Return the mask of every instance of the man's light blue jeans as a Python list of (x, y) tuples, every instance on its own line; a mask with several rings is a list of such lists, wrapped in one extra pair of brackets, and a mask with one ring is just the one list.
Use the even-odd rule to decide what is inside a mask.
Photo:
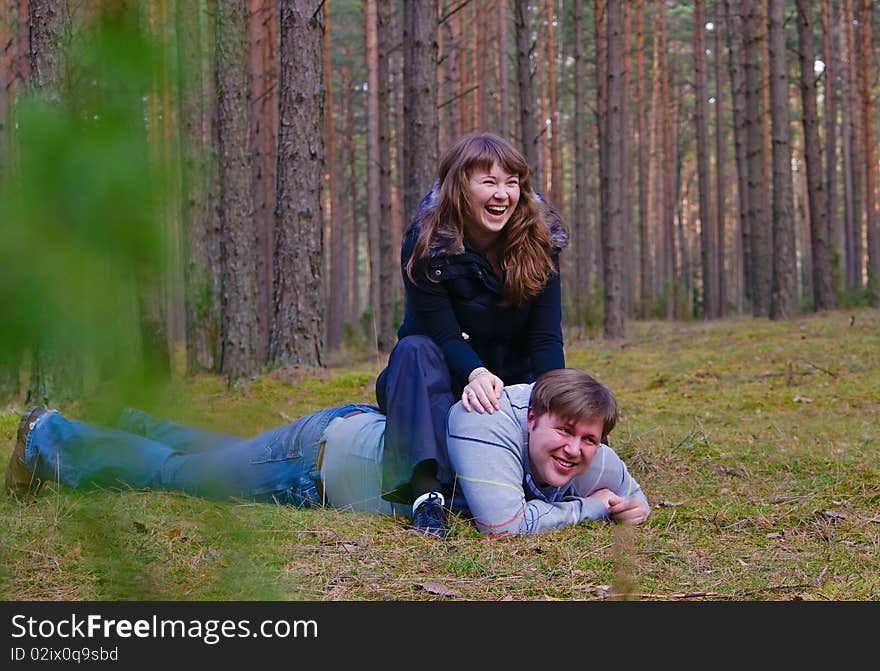
[(141, 410), (129, 409), (124, 412), (116, 429), (68, 419), (56, 411), (48, 411), (37, 420), (28, 435), (25, 452), (28, 464), (41, 480), (54, 480), (73, 488), (113, 487), (118, 488), (174, 490), (212, 499), (240, 498), (261, 501), (271, 501), (303, 507), (322, 503), (316, 485), (319, 478), (316, 462), (325, 430), (332, 420), (356, 410), (376, 412), (374, 405), (348, 404), (310, 413), (286, 425), (268, 430), (251, 439), (247, 439), (157, 420)]

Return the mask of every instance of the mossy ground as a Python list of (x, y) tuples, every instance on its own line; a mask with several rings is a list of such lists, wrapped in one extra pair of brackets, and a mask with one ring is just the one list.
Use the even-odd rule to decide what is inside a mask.
[[(567, 364), (586, 368), (614, 388), (622, 407), (622, 418), (610, 439), (646, 492), (654, 509), (647, 522), (636, 528), (592, 522), (531, 537), (494, 539), (481, 537), (468, 520), (456, 518), (446, 542), (419, 536), (408, 529), (407, 520), (332, 510), (300, 510), (268, 504), (210, 502), (175, 493), (128, 491), (75, 491), (49, 485), (33, 503), (20, 504), (3, 496), (0, 506), (0, 598), (7, 600), (516, 600), (557, 599), (878, 600), (880, 592), (880, 310), (834, 311), (783, 322), (746, 318), (691, 323), (631, 322), (625, 341), (568, 340)], [(317, 408), (352, 401), (371, 402), (380, 360), (345, 367), (280, 370), (229, 389), (219, 377), (199, 376), (171, 384), (149, 410), (175, 420), (238, 435), (253, 434)], [(5, 466), (23, 403), (14, 400), (0, 415), (1, 469)], [(70, 411), (89, 414), (84, 403)]]

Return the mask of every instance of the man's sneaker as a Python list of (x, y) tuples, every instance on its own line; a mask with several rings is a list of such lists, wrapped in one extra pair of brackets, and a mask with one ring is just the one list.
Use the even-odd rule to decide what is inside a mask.
[(18, 428), (15, 446), (7, 467), (5, 481), (7, 491), (21, 500), (37, 494), (43, 483), (27, 465), (25, 451), (27, 437), (37, 419), (45, 413), (46, 409), (42, 407), (36, 406), (28, 409), (22, 416)]
[(415, 510), (413, 516), (413, 527), (418, 531), (425, 534), (445, 538), (448, 530), (447, 514), (442, 505), (442, 498), (436, 494), (431, 493), (425, 500), (421, 502)]

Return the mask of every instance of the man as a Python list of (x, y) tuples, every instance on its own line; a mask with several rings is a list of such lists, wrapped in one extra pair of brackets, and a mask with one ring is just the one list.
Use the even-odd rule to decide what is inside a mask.
[(488, 415), (467, 412), (460, 403), (451, 409), (448, 420), (447, 447), (456, 479), (479, 530), (485, 533), (533, 533), (556, 527), (609, 517), (624, 523), (641, 523), (649, 513), (648, 502), (638, 483), (630, 476), (624, 463), (613, 450), (600, 442), (615, 426), (618, 414), (616, 399), (608, 388), (580, 369), (565, 368), (549, 371), (532, 384), (511, 385), (504, 389), (498, 410)]
[[(383, 500), (381, 486), (385, 417), (372, 405), (351, 404), (317, 411), (248, 440), (157, 420), (138, 410), (125, 410), (117, 428), (100, 427), (66, 418), (56, 411), (33, 407), (23, 414), (6, 475), (7, 490), (20, 498), (35, 495), (44, 481), (52, 479), (71, 487), (125, 487), (175, 490), (213, 499), (243, 498), (302, 506), (328, 506), (389, 514), (412, 515), (412, 508)], [(598, 441), (616, 423), (617, 407), (612, 392), (582, 371), (564, 369), (547, 373), (537, 383), (506, 388), (499, 412), (473, 415), (456, 405), (449, 416), (450, 458), (462, 474), (458, 481), (481, 531), (523, 533), (610, 516), (624, 522), (641, 522), (648, 514), (648, 502), (617, 456)], [(447, 527), (445, 510), (441, 520), (423, 532), (445, 538)], [(453, 502), (452, 509), (464, 513), (464, 503)], [(530, 392), (534, 386), (534, 408), (529, 407)]]

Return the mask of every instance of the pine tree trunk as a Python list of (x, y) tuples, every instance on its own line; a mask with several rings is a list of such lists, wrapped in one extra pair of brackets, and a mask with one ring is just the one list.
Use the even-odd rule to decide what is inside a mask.
[(662, 151), (664, 104), (660, 50), (661, 38), (661, 16), (659, 12), (655, 12), (652, 17), (652, 76), (650, 111), (650, 123), (648, 144), (649, 162), (648, 175), (649, 209), (647, 237), (650, 242), (649, 248), (652, 253), (651, 274), (648, 279), (651, 295), (651, 304), (648, 309), (650, 316), (654, 314), (656, 297), (662, 292), (661, 278), (663, 258), (663, 234), (661, 225), (664, 209), (664, 189), (661, 182), (663, 173), (662, 166)]
[(650, 244), (648, 235), (649, 203), (649, 135), (647, 114), (648, 104), (646, 93), (644, 61), (644, 0), (637, 0), (635, 12), (636, 32), (636, 92), (638, 143), (638, 207), (639, 211), (638, 230), (639, 269), (638, 273), (639, 299), (639, 316), (643, 319), (649, 318), (652, 299), (650, 276)]
[(205, 95), (206, 77), (202, 70), (203, 54), (206, 45), (202, 36), (200, 11), (197, 3), (177, 2), (178, 58), (180, 73), (180, 129), (183, 166), (182, 179), (183, 183), (182, 218), (186, 230), (184, 264), (187, 364), (190, 371), (201, 369), (213, 370), (217, 362), (219, 326), (219, 238), (216, 233), (209, 197), (210, 164), (208, 160), (211, 138), (210, 119), (204, 101), (211, 98)]
[(609, 171), (608, 166), (609, 142), (607, 124), (608, 105), (607, 100), (607, 78), (608, 74), (607, 59), (607, 41), (606, 26), (607, 16), (606, 12), (607, 4), (606, 0), (593, 0), (593, 18), (595, 53), (596, 105), (596, 125), (598, 141), (599, 167), (599, 215), (597, 257), (598, 278), (604, 278), (604, 270), (605, 258), (601, 240), (603, 227), (607, 224), (609, 199), (608, 190)]
[(257, 253), (259, 341), (258, 360), (262, 363), (268, 359), (269, 333), (272, 316), (272, 300), (274, 207), (276, 194), (278, 84), (277, 67), (277, 6), (273, 0), (249, 0), (250, 6), (248, 24), (249, 33), (250, 75), (251, 150), (253, 165), (254, 212), (251, 216), (252, 224), (256, 231)]
[(746, 116), (746, 159), (748, 164), (749, 220), (751, 237), (749, 248), (751, 259), (752, 286), (754, 291), (752, 298), (752, 311), (754, 316), (769, 317), (772, 291), (772, 252), (773, 246), (766, 173), (766, 146), (764, 142), (764, 106), (763, 102), (761, 57), (764, 47), (764, 37), (757, 0), (744, 0), (740, 4), (743, 19), (744, 37)]
[(279, 113), (278, 186), (275, 225), (275, 245), (273, 294), (274, 316), (270, 342), (272, 364), (288, 364), (323, 365), (323, 348), (322, 257), (323, 253), (322, 234), (323, 221), (321, 191), (325, 160), (323, 139), (324, 123), (323, 31), (322, 16), (309, 0), (283, 0), (280, 4), (280, 48), (281, 62), (279, 81), (281, 95)]
[(768, 11), (769, 25), (768, 37), (769, 47), (770, 92), (772, 127), (772, 155), (773, 177), (772, 226), (773, 257), (772, 289), (770, 315), (771, 319), (788, 319), (798, 313), (796, 252), (789, 116), (789, 104), (788, 75), (784, 26), (784, 0), (770, 0)]
[[(343, 135), (345, 139), (344, 161), (347, 189), (343, 190), (345, 206), (345, 220), (350, 240), (346, 247), (348, 284), (347, 291), (346, 319), (353, 329), (358, 325), (362, 309), (360, 291), (361, 277), (359, 261), (360, 239), (362, 217), (356, 215), (358, 200), (358, 180), (356, 166), (356, 154), (354, 142), (354, 105), (352, 99), (352, 80), (351, 69), (347, 64), (342, 71), (342, 81), (345, 127)], [(349, 51), (345, 47), (343, 53), (347, 56)]]
[(846, 136), (844, 143), (847, 164), (844, 170), (844, 177), (847, 181), (847, 237), (848, 241), (847, 268), (848, 290), (861, 293), (863, 286), (863, 227), (862, 223), (863, 211), (863, 183), (862, 178), (864, 172), (861, 119), (859, 100), (857, 64), (857, 46), (855, 40), (853, 4), (854, 0), (841, 0), (841, 41), (843, 113), (844, 125), (842, 131)]
[(403, 170), (404, 182), (404, 219), (408, 222), (414, 215), (421, 199), (430, 187), (436, 175), (438, 151), (438, 137), (436, 73), (437, 63), (437, 0), (428, 1), (404, 3), (404, 66), (403, 70), (404, 86)]
[[(66, 1), (48, 0), (30, 0), (27, 4), (30, 40), (29, 54), (30, 88), (45, 100), (61, 105), (70, 88), (66, 78), (66, 62), (71, 34), (70, 9)], [(37, 341), (32, 348), (30, 378), (27, 396), (27, 403), (44, 405), (63, 404), (79, 396), (82, 391), (82, 353), (76, 351), (62, 331), (53, 333), (45, 332), (36, 335)]]
[(379, 353), (389, 353), (395, 343), (394, 305), (396, 279), (399, 274), (398, 264), (394, 262), (395, 250), (392, 209), (392, 133), (391, 104), (389, 86), (390, 78), (390, 56), (392, 48), (398, 46), (391, 28), (391, 0), (378, 0), (377, 12), (379, 112), (379, 139), (378, 148), (380, 200), (378, 278), (381, 289), (379, 299), (379, 310), (375, 317), (378, 330), (376, 341)]
[(232, 380), (255, 373), (260, 367), (260, 345), (257, 264), (257, 237), (252, 221), (254, 206), (252, 183), (253, 164), (250, 149), (250, 110), (248, 101), (249, 79), (248, 7), (244, 0), (217, 3), (217, 25), (216, 50), (217, 137), (219, 157), (221, 249), (221, 340), (220, 371)]
[(562, 165), (561, 148), (562, 125), (557, 92), (556, 41), (554, 26), (555, 15), (554, 0), (547, 0), (546, 7), (548, 23), (547, 50), (547, 70), (550, 127), (550, 163), (549, 172), (551, 176), (551, 188), (548, 192), (548, 200), (561, 211), (564, 204), (565, 189)]
[(630, 48), (633, 18), (629, 3), (623, 3), (623, 33), (625, 40), (623, 47), (622, 90), (623, 132), (620, 147), (623, 174), (622, 191), (622, 225), (621, 248), (628, 253), (622, 253), (622, 274), (624, 309), (626, 319), (634, 316), (635, 293), (637, 272), (635, 266), (637, 256), (633, 253), (636, 248), (633, 214), (634, 210), (634, 200), (631, 196), (633, 188), (635, 163), (633, 159), (634, 127), (633, 108), (629, 102), (632, 96), (632, 60)]
[[(17, 0), (0, 0), (4, 5), (4, 11), (0, 19), (0, 45), (4, 45), (0, 52), (0, 158), (0, 182), (9, 178), (16, 155), (14, 137), (14, 110), (13, 103), (16, 93), (17, 16), (16, 11)], [(21, 390), (19, 377), (21, 358), (18, 349), (3, 349), (9, 344), (0, 342), (0, 400), (10, 399), (18, 396)]]
[(496, 0), (496, 10), (498, 26), (498, 40), (497, 59), (499, 75), (499, 97), (500, 119), (500, 130), (502, 137), (509, 138), (513, 137), (510, 110), (510, 87), (508, 63), (509, 37), (509, 25), (508, 4), (506, 0)]
[(337, 145), (335, 96), (331, 52), (331, 0), (324, 0), (325, 16), (323, 51), (323, 77), (327, 84), (325, 95), (324, 131), (326, 154), (326, 163), (323, 199), (324, 215), (326, 224), (323, 246), (330, 253), (324, 254), (325, 262), (323, 270), (326, 311), (325, 318), (326, 333), (325, 342), (328, 350), (337, 349), (342, 342), (345, 298), (348, 266), (345, 251), (346, 244), (344, 202), (340, 195), (345, 193), (341, 177), (340, 158)]
[[(588, 199), (587, 148), (586, 127), (587, 123), (585, 86), (576, 86), (574, 93), (575, 106), (573, 123), (574, 127), (574, 146), (573, 150), (575, 182), (574, 187), (575, 194), (573, 212), (570, 220), (573, 228), (573, 254), (569, 256), (571, 262), (568, 267), (571, 271), (566, 274), (571, 289), (568, 293), (574, 313), (574, 324), (583, 325), (585, 321), (584, 309), (588, 302), (590, 287), (590, 234), (588, 214)], [(586, 82), (587, 68), (585, 49), (584, 8), (584, 0), (575, 0), (573, 8), (573, 18), (575, 26), (575, 43), (574, 47), (575, 77), (578, 82)]]
[[(622, 151), (609, 151), (606, 164), (608, 172), (608, 217), (602, 221), (602, 246), (604, 262), (604, 336), (611, 339), (623, 338), (625, 334), (624, 313), (623, 259), (622, 238), (624, 219), (623, 207), (624, 167)], [(607, 6), (606, 28), (607, 66), (607, 126), (609, 147), (619, 147), (624, 132), (626, 114), (623, 103), (623, 79), (625, 75), (623, 66), (624, 32), (624, 18), (622, 5), (616, 2), (609, 2)]]
[(722, 47), (722, 17), (721, 0), (715, 0), (714, 11), (714, 43), (713, 47), (715, 90), (715, 169), (716, 182), (715, 187), (716, 194), (714, 216), (716, 251), (715, 269), (717, 288), (717, 317), (723, 317), (726, 312), (728, 297), (728, 284), (725, 263), (726, 258), (725, 193), (727, 189), (726, 180), (726, 143), (727, 137), (724, 126)]
[(665, 318), (670, 320), (675, 318), (676, 245), (675, 232), (675, 216), (680, 166), (678, 164), (676, 134), (677, 136), (677, 92), (671, 83), (672, 71), (668, 62), (669, 48), (666, 3), (661, 3), (660, 34), (661, 103), (663, 111), (662, 115), (661, 186), (663, 205), (660, 223), (661, 231), (661, 283), (665, 297)]
[(754, 292), (752, 286), (753, 276), (750, 250), (749, 189), (746, 131), (746, 107), (743, 46), (740, 20), (731, 10), (731, 0), (724, 0), (725, 25), (728, 48), (728, 67), (731, 90), (735, 160), (737, 173), (738, 233), (735, 237), (737, 251), (734, 275), (737, 279), (738, 290), (736, 298), (737, 312), (743, 313), (745, 300), (750, 301)]
[(861, 99), (865, 176), (864, 186), (865, 200), (865, 225), (866, 229), (868, 298), (871, 304), (875, 306), (880, 302), (880, 233), (876, 209), (876, 195), (875, 190), (876, 170), (873, 137), (873, 102), (871, 85), (873, 68), (872, 55), (872, 0), (861, 0), (858, 21), (860, 36), (859, 52), (860, 54), (858, 67)]
[(700, 243), (702, 278), (702, 314), (705, 319), (716, 318), (719, 314), (717, 302), (715, 232), (715, 221), (711, 210), (708, 114), (707, 74), (706, 69), (706, 52), (704, 34), (706, 27), (704, 0), (695, 0), (694, 11), (694, 55), (696, 106), (697, 169), (700, 230)]
[(364, 11), (367, 79), (366, 114), (367, 190), (367, 229), (369, 281), (369, 300), (370, 330), (368, 337), (371, 343), (378, 348), (378, 320), (381, 307), (380, 302), (381, 287), (380, 274), (381, 259), (380, 252), (381, 191), (380, 184), (380, 101), (378, 22), (378, 10), (376, 0), (364, 0)]
[(831, 0), (822, 0), (823, 58), (825, 65), (823, 76), (823, 100), (825, 141), (825, 166), (826, 216), (831, 263), (833, 303), (836, 304), (840, 288), (842, 265), (842, 256), (845, 245), (843, 227), (839, 212), (837, 179), (838, 163), (837, 138), (839, 91), (837, 85), (837, 79), (839, 68), (839, 57), (838, 50), (833, 48), (832, 43), (833, 21)]
[(538, 151), (538, 141), (539, 141), (535, 111), (535, 103), (536, 97), (533, 89), (531, 65), (530, 61), (531, 43), (530, 27), (528, 19), (529, 13), (529, 3), (525, 0), (515, 0), (515, 21), (517, 77), (518, 82), (521, 137), (521, 146), (532, 175), (532, 184), (537, 185), (541, 184), (540, 177)]
[(813, 26), (812, 3), (808, 0), (797, 0), (797, 20), (801, 74), (800, 84), (803, 118), (805, 163), (807, 178), (807, 196), (809, 204), (813, 302), (814, 310), (833, 309), (835, 302), (833, 290), (826, 193), (821, 162), (818, 115), (816, 98), (815, 53), (813, 42)]

